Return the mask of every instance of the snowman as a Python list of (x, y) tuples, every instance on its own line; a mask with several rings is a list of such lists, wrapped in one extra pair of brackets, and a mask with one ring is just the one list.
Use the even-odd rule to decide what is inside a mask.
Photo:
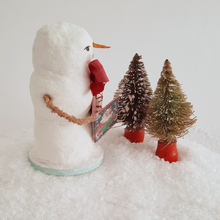
[[(107, 48), (106, 46), (95, 44), (87, 32), (83, 29), (70, 23), (62, 22), (53, 24), (46, 25), (37, 32), (33, 47), (33, 63), (34, 71), (31, 76), (30, 85), (30, 92), (34, 109), (35, 122), (34, 123), (34, 132), (35, 140), (33, 148), (29, 152), (29, 161), (34, 168), (48, 174), (57, 175), (74, 175), (88, 172), (98, 167), (103, 162), (103, 149), (98, 145), (94, 144), (92, 136), (92, 126), (91, 122), (95, 120), (94, 116), (90, 114), (92, 98), (103, 91), (105, 83), (108, 79), (98, 60), (92, 61), (93, 57), (93, 47), (98, 47)], [(94, 62), (98, 64), (98, 68), (91, 73), (89, 69), (89, 64)], [(103, 70), (99, 72), (100, 67)]]

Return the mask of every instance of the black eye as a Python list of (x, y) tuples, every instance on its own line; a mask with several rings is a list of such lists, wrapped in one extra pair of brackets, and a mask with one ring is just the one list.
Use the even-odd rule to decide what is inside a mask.
[(89, 46), (85, 47), (84, 51), (85, 50), (89, 51), (90, 50), (90, 46)]

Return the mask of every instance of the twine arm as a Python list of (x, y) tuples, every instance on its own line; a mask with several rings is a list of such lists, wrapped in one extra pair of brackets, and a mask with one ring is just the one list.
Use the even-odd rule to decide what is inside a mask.
[(48, 108), (52, 110), (51, 111), (52, 113), (56, 113), (59, 116), (64, 118), (70, 122), (80, 125), (86, 124), (89, 123), (94, 122), (96, 119), (95, 115), (92, 115), (88, 117), (79, 119), (74, 116), (72, 116), (66, 113), (60, 109), (56, 106), (54, 106), (52, 102), (52, 98), (47, 94), (46, 93), (43, 97), (45, 103)]

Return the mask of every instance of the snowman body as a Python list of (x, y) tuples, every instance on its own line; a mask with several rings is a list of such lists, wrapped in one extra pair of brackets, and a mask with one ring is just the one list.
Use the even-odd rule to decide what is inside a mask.
[(92, 127), (91, 123), (85, 124), (81, 126), (68, 121), (64, 118), (59, 117), (56, 113), (52, 113), (50, 109), (46, 107), (43, 97), (46, 93), (51, 96), (53, 104), (68, 114), (80, 118), (88, 117), (91, 108), (92, 96), (90, 89), (90, 79), (88, 65), (91, 61), (93, 56), (92, 40), (88, 33), (83, 29), (71, 24), (62, 22), (44, 26), (37, 33), (33, 47), (33, 61), (34, 71), (32, 74), (30, 82), (30, 90), (34, 111), (35, 120), (34, 129), (35, 142), (33, 147), (29, 153), (29, 158), (32, 165), (37, 169), (49, 174), (60, 175), (72, 175), (87, 172), (95, 168), (101, 164), (103, 157), (103, 151), (101, 147), (94, 144), (92, 136)]

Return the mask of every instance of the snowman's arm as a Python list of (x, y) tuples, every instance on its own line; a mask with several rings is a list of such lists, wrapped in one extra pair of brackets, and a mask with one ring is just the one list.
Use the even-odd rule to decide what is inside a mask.
[(79, 119), (74, 116), (71, 116), (66, 113), (60, 109), (56, 106), (53, 105), (51, 97), (47, 94), (45, 94), (43, 98), (45, 103), (46, 103), (46, 106), (50, 109), (51, 109), (52, 114), (53, 113), (57, 113), (60, 117), (62, 117), (66, 119), (70, 122), (75, 123), (79, 125), (81, 125), (89, 123), (94, 122), (96, 119), (95, 115), (91, 115), (91, 116), (85, 118)]

